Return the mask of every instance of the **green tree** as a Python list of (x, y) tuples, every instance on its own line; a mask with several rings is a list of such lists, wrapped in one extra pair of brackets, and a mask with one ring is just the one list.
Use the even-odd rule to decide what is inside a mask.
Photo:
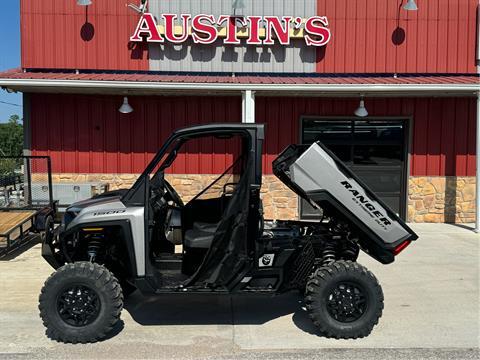
[[(12, 115), (7, 123), (0, 124), (0, 156), (21, 156), (23, 151), (23, 127), (19, 115)], [(19, 164), (19, 160), (11, 159), (0, 159), (0, 175), (5, 174), (11, 174)]]
[(0, 124), (0, 155), (11, 156), (18, 156), (22, 155), (23, 149), (23, 126), (20, 119), (19, 115), (12, 115), (8, 121), (8, 122), (4, 124)]

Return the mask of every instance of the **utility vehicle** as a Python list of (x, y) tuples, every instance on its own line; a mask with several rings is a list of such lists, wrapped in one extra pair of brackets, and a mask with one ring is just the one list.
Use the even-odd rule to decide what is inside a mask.
[[(124, 297), (135, 288), (144, 293), (163, 295), (167, 293), (278, 294), (294, 290), (304, 293), (307, 311), (320, 332), (328, 337), (355, 338), (367, 336), (381, 317), (384, 301), (382, 290), (374, 275), (356, 262), (360, 249), (386, 265), (417, 236), (405, 223), (384, 204), (319, 141), (310, 146), (290, 145), (272, 163), (274, 174), (301, 197), (323, 212), (322, 219), (317, 221), (264, 220), (261, 196), (264, 126), (260, 124), (213, 124), (180, 129), (171, 135), (130, 189), (112, 192), (71, 205), (56, 233), (46, 237), (41, 254), (56, 270), (46, 281), (39, 298), (40, 315), (50, 337), (65, 342), (93, 342), (104, 338), (119, 319)], [(214, 148), (214, 152), (226, 167), (224, 172), (195, 197), (186, 203), (168, 180), (169, 169), (178, 161), (185, 166), (183, 151), (191, 153), (189, 146), (196, 141)]]

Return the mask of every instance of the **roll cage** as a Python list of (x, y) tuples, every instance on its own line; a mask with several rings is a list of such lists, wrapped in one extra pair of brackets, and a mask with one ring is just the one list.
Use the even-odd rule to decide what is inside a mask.
[[(143, 207), (145, 212), (144, 216), (145, 240), (145, 274), (147, 282), (151, 284), (155, 282), (155, 268), (150, 259), (150, 239), (149, 230), (152, 210), (148, 203), (153, 182), (156, 177), (163, 177), (163, 173), (173, 162), (178, 154), (178, 150), (189, 140), (206, 137), (214, 137), (222, 139), (237, 136), (241, 138), (241, 157), (244, 164), (243, 171), (228, 206), (223, 214), (211, 245), (201, 265), (185, 284), (185, 286), (199, 283), (228, 288), (230, 283), (236, 284), (235, 280), (239, 273), (239, 268), (243, 267), (247, 271), (246, 261), (249, 256), (255, 253), (256, 248), (255, 243), (259, 235), (259, 222), (262, 218), (260, 202), (260, 190), (262, 182), (262, 149), (264, 137), (264, 126), (260, 124), (216, 124), (191, 127), (175, 131), (166, 141), (129, 191), (120, 200), (128, 207)], [(229, 252), (232, 247), (236, 250)], [(232, 273), (235, 279), (230, 278)]]
[[(251, 173), (248, 175), (252, 186), (260, 188), (262, 179), (262, 149), (264, 138), (264, 124), (214, 124), (212, 125), (200, 125), (176, 130), (165, 142), (133, 186), (129, 190), (121, 199), (126, 206), (145, 206), (145, 200), (148, 195), (150, 175), (156, 168), (167, 153), (169, 148), (176, 142), (179, 142), (173, 149), (177, 149), (185, 142), (192, 139), (209, 136), (226, 137), (236, 135), (240, 135), (244, 140), (243, 149), (251, 155), (254, 162)], [(168, 159), (173, 153), (172, 151), (164, 161), (173, 162), (174, 158)], [(165, 169), (161, 167), (156, 171), (161, 171)]]

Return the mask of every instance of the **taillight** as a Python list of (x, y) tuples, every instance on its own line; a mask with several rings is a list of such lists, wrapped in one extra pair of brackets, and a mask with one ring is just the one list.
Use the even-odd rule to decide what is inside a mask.
[(395, 256), (397, 255), (407, 247), (411, 242), (412, 241), (408, 240), (403, 242), (397, 246), (395, 248), (393, 252)]

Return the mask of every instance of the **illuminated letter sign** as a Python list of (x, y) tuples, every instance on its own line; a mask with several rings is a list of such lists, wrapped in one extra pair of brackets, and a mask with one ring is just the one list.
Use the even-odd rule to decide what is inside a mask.
[(193, 28), (192, 38), (195, 43), (204, 44), (210, 44), (216, 41), (218, 36), (217, 30), (215, 26), (215, 19), (213, 15), (198, 15), (193, 18), (192, 24), (192, 30)]
[[(326, 45), (329, 41), (331, 37), (330, 31), (327, 27), (328, 25), (328, 21), (327, 17), (321, 16), (316, 16), (308, 19), (305, 24), (305, 29), (308, 34), (304, 37), (307, 45), (322, 46)], [(313, 35), (317, 38), (311, 36)]]
[(223, 39), (223, 44), (230, 45), (236, 45), (241, 44), (241, 39), (245, 39), (247, 45), (272, 45), (276, 44), (288, 46), (292, 39), (303, 39), (307, 46), (324, 46), (331, 40), (331, 33), (327, 17), (323, 16), (314, 16), (304, 19), (298, 17), (286, 16), (281, 17), (273, 16), (238, 16), (222, 15), (217, 18), (212, 15), (201, 14), (194, 16), (187, 14), (181, 14), (180, 19), (181, 25), (176, 25), (177, 15), (173, 14), (163, 14), (158, 18), (162, 22), (158, 24), (153, 14), (145, 13), (140, 18), (134, 33), (129, 40), (136, 42), (146, 41), (151, 42), (168, 42), (179, 44), (184, 42), (191, 37), (194, 43), (203, 44), (211, 44), (219, 39)]
[(147, 35), (146, 40), (150, 42), (164, 42), (164, 40), (161, 36), (159, 32), (153, 15), (149, 13), (145, 13), (140, 19), (136, 28), (134, 35), (129, 39), (132, 41), (142, 41), (141, 34)]

